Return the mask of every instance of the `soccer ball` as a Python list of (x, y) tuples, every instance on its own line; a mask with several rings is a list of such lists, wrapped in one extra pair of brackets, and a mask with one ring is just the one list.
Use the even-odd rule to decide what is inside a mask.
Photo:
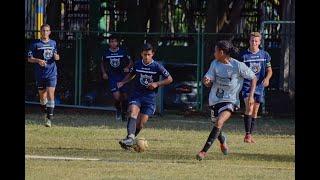
[(133, 147), (136, 152), (143, 152), (147, 150), (148, 148), (148, 143), (146, 139), (144, 138), (139, 138), (135, 139), (135, 141)]

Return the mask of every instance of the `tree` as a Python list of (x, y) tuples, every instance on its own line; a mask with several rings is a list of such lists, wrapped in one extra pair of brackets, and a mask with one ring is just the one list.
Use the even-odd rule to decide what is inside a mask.
[[(234, 33), (236, 29), (236, 25), (240, 22), (242, 9), (245, 3), (245, 0), (234, 0), (230, 1), (226, 0), (209, 0), (207, 6), (207, 11), (205, 31), (203, 32), (210, 33)], [(222, 35), (216, 36), (208, 35), (205, 39), (205, 49), (204, 47), (205, 53), (205, 67), (208, 67), (210, 61), (213, 57), (210, 56), (213, 55), (214, 45), (217, 41), (224, 39), (231, 40), (233, 36), (227, 35)]]
[[(281, 56), (280, 71), (280, 86), (285, 92), (289, 92), (290, 97), (293, 98), (295, 93), (295, 25), (293, 24), (283, 24), (282, 26), (282, 30), (281, 35), (282, 33), (281, 46), (281, 52), (282, 58)], [(295, 0), (283, 0), (281, 1), (282, 9), (282, 20), (293, 21), (295, 20)]]

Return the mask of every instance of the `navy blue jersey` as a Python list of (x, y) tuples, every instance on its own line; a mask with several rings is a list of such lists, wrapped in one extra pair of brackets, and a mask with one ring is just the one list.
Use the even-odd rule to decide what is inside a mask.
[(130, 61), (130, 57), (124, 49), (119, 48), (115, 51), (113, 51), (109, 49), (106, 50), (102, 58), (102, 59), (105, 63), (107, 66), (107, 70), (108, 76), (112, 77), (113, 76), (123, 76), (126, 74), (123, 69), (128, 65)]
[(169, 72), (160, 64), (154, 60), (149, 64), (147, 65), (143, 63), (143, 60), (137, 60), (134, 65), (130, 73), (134, 73), (136, 75), (134, 83), (134, 95), (137, 96), (144, 96), (153, 97), (156, 95), (158, 88), (151, 90), (147, 88), (148, 84), (150, 83), (159, 81), (159, 78), (161, 74), (164, 78), (164, 79), (170, 76)]
[[(247, 49), (241, 53), (241, 61), (245, 63), (255, 74), (258, 81), (257, 80), (257, 85), (256, 90), (259, 90), (264, 88), (262, 83), (266, 75), (266, 69), (269, 67), (271, 67), (271, 61), (270, 63), (271, 58), (269, 54), (265, 51), (264, 50), (260, 50), (256, 53), (255, 54), (250, 51)], [(243, 89), (250, 89), (251, 85), (251, 80), (248, 79), (244, 79)]]
[(50, 40), (47, 42), (43, 42), (43, 41), (39, 39), (32, 42), (32, 43), (28, 51), (28, 58), (32, 57), (47, 61), (46, 62), (46, 66), (44, 67), (40, 66), (37, 62), (35, 65), (35, 67), (36, 79), (40, 78), (42, 79), (57, 76), (57, 69), (53, 54), (57, 52), (56, 43), (54, 40)]

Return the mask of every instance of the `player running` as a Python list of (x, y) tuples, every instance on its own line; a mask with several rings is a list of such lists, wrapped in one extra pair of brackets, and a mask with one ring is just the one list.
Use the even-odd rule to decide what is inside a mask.
[(109, 38), (109, 49), (107, 49), (102, 57), (101, 66), (102, 76), (104, 80), (109, 80), (109, 86), (115, 101), (114, 105), (116, 109), (116, 120), (122, 119), (122, 121), (126, 121), (126, 116), (128, 104), (127, 98), (128, 94), (128, 87), (124, 86), (120, 88), (117, 87), (117, 83), (121, 81), (129, 72), (129, 69), (132, 67), (133, 63), (129, 56), (125, 50), (119, 47), (119, 43), (117, 37), (112, 34)]
[[(141, 51), (142, 60), (137, 60), (134, 65), (132, 70), (122, 81), (117, 84), (119, 88), (134, 78), (135, 78), (133, 91), (129, 99), (129, 117), (127, 125), (127, 134), (126, 138), (118, 142), (122, 148), (127, 149), (131, 147), (134, 143), (134, 140), (148, 120), (149, 116), (154, 114), (156, 106), (155, 104), (155, 100), (157, 93), (158, 88), (170, 84), (173, 80), (169, 73), (163, 66), (153, 59), (154, 53), (154, 48), (149, 44), (144, 44)], [(164, 78), (164, 80), (158, 81), (161, 74)]]
[(226, 139), (224, 135), (222, 135), (222, 128), (225, 122), (230, 118), (231, 114), (235, 109), (239, 107), (240, 103), (238, 96), (242, 86), (244, 78), (251, 80), (250, 92), (248, 101), (250, 105), (254, 102), (253, 95), (255, 88), (257, 79), (251, 69), (247, 67), (244, 63), (230, 57), (230, 54), (237, 51), (229, 41), (219, 41), (215, 47), (214, 55), (215, 59), (211, 63), (210, 67), (208, 71), (203, 78), (203, 82), (206, 87), (211, 87), (209, 98), (209, 105), (214, 112), (217, 117), (215, 124), (204, 146), (201, 151), (197, 154), (196, 159), (201, 160), (207, 156), (207, 152), (213, 143), (215, 139), (219, 138), (221, 145), (220, 144), (221, 149), (224, 154), (228, 154), (228, 148), (226, 143)]
[(264, 101), (264, 88), (269, 85), (269, 81), (272, 75), (271, 61), (270, 63), (271, 57), (266, 51), (258, 49), (261, 42), (261, 34), (258, 32), (253, 32), (250, 34), (250, 38), (249, 42), (250, 44), (250, 48), (241, 53), (241, 61), (245, 63), (255, 73), (257, 80), (257, 85), (256, 89), (254, 93), (254, 103), (249, 105), (248, 99), (250, 92), (250, 80), (246, 79), (244, 81), (242, 91), (242, 96), (243, 96), (246, 108), (245, 110), (244, 119), (245, 130), (246, 134), (244, 138), (244, 142), (249, 143), (255, 143), (255, 141), (252, 137), (252, 135), (257, 117), (260, 104)]
[(51, 32), (49, 24), (43, 24), (40, 29), (41, 38), (32, 42), (32, 43), (28, 52), (28, 62), (35, 63), (35, 73), (36, 85), (38, 89), (40, 100), (40, 105), (42, 113), (44, 113), (45, 121), (45, 127), (51, 127), (51, 122), (53, 118), (54, 109), (55, 105), (54, 99), (55, 88), (57, 84), (57, 67), (55, 61), (60, 60), (60, 57), (57, 52), (56, 41), (49, 38)]

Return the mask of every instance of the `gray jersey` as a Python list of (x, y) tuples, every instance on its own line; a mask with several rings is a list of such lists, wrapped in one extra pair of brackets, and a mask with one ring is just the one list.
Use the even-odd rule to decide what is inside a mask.
[(213, 82), (209, 96), (209, 106), (214, 105), (218, 103), (225, 102), (230, 102), (234, 104), (239, 107), (240, 106), (239, 93), (242, 87), (244, 78), (252, 80), (255, 76), (254, 72), (242, 62), (239, 62), (238, 60), (231, 58), (230, 62), (226, 64), (221, 63), (217, 60), (213, 60), (208, 71), (205, 75), (208, 78)]

